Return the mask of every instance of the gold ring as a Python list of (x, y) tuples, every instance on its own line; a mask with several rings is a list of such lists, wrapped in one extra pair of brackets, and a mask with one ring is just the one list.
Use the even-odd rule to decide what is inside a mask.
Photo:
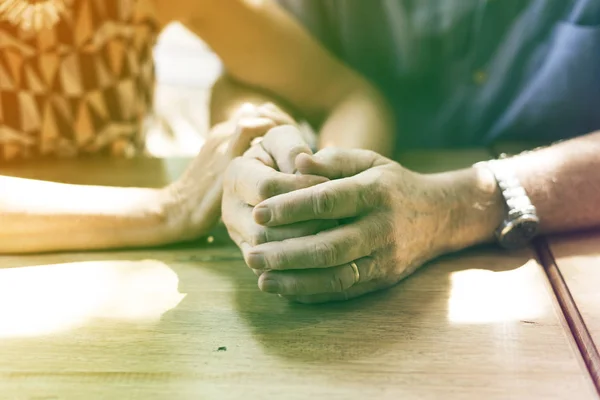
[(351, 263), (350, 261), (350, 265), (353, 270), (354, 276), (355, 277), (354, 284), (358, 283), (360, 280), (360, 274), (357, 265), (353, 260)]

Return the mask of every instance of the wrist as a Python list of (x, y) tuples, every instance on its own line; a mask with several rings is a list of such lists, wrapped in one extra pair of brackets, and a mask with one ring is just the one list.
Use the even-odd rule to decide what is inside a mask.
[(164, 243), (181, 242), (195, 239), (207, 233), (217, 223), (220, 216), (220, 209), (222, 193), (222, 181), (217, 174), (205, 171), (205, 178), (213, 181), (214, 185), (207, 185), (201, 180), (194, 185), (186, 184), (187, 179), (177, 181), (159, 191), (159, 208), (161, 217), (160, 236)]
[[(180, 182), (175, 182), (157, 191), (153, 208), (159, 216), (156, 228), (161, 241), (166, 244), (182, 240), (186, 233), (187, 226), (189, 225), (190, 214), (187, 206), (183, 200), (185, 197), (178, 184)], [(152, 216), (152, 213), (147, 214)]]
[(447, 223), (443, 230), (442, 235), (445, 239), (446, 251), (458, 251), (475, 245), (494, 242), (495, 238), (494, 233), (503, 220), (505, 212), (505, 206), (499, 189), (492, 173), (488, 169), (472, 167), (471, 168), (438, 174), (432, 176), (443, 189), (443, 192), (448, 199)]
[(122, 228), (120, 232), (121, 237), (120, 242), (127, 247), (144, 247), (162, 245), (172, 242), (176, 239), (175, 228), (171, 221), (172, 220), (167, 206), (166, 197), (163, 189), (141, 189), (144, 193), (134, 202), (123, 208)]

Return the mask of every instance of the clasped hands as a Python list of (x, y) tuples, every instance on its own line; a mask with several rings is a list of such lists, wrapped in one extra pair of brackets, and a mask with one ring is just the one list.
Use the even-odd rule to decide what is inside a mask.
[(423, 175), (407, 170), (395, 162), (370, 151), (327, 148), (313, 154), (295, 125), (281, 125), (269, 130), (259, 143), (255, 143), (244, 155), (233, 160), (225, 173), (222, 217), (231, 237), (242, 250), (246, 264), (259, 276), (258, 285), (261, 290), (304, 303), (316, 303), (345, 300), (394, 285), (427, 261), (447, 251), (450, 245), (451, 208), (448, 203), (452, 189), (436, 176)]

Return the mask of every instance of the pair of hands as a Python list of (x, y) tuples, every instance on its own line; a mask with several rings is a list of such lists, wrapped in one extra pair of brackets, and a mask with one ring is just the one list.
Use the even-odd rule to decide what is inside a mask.
[(259, 107), (248, 104), (241, 107), (228, 121), (216, 125), (212, 128), (200, 152), (189, 165), (184, 173), (177, 181), (158, 191), (156, 206), (164, 217), (162, 241), (166, 243), (184, 240), (192, 240), (209, 232), (218, 221), (221, 214), (221, 202), (223, 190), (223, 177), (228, 166), (235, 158), (243, 155), (250, 147), (253, 140), (263, 136), (271, 129), (280, 125), (294, 124), (293, 119), (271, 104), (266, 104)]
[[(398, 164), (371, 151), (328, 148), (313, 154), (294, 125), (282, 125), (269, 130), (261, 141), (231, 163), (226, 172), (222, 208), (223, 220), (231, 237), (241, 249), (247, 264), (259, 276), (258, 285), (261, 290), (304, 303), (316, 303), (349, 299), (394, 285), (424, 263), (448, 249), (449, 207), (445, 206), (450, 189), (438, 179), (409, 171)], [(355, 272), (352, 262), (358, 268), (358, 278)]]

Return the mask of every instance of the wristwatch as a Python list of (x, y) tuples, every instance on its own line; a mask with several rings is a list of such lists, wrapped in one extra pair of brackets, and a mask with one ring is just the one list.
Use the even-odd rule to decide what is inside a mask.
[[(516, 176), (497, 159), (475, 164), (486, 168), (494, 175), (497, 184), (502, 194), (505, 205), (505, 218), (495, 232), (496, 239), (501, 246), (507, 249), (517, 249), (525, 246), (537, 235), (539, 226), (539, 219), (537, 215), (535, 206), (531, 202), (529, 197)], [(507, 157), (503, 154), (500, 159)]]

